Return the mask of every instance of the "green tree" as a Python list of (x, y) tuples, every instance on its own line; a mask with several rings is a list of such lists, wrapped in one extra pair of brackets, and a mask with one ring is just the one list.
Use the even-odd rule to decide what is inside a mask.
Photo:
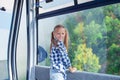
[(75, 57), (74, 53), (74, 49), (75, 51), (77, 47), (76, 40), (77, 38), (73, 31), (76, 26), (78, 22), (75, 16), (77, 15), (73, 14), (72, 15), (74, 16), (69, 16), (68, 14), (67, 18), (64, 23), (65, 27), (67, 27), (69, 34), (69, 48), (68, 53), (72, 63), (74, 58)]
[(105, 40), (106, 32), (106, 26), (101, 25), (96, 23), (95, 21), (91, 21), (90, 24), (86, 25), (84, 28), (84, 34), (86, 37), (86, 43), (87, 47), (88, 47), (92, 48), (94, 53), (98, 56), (99, 56), (100, 60), (100, 64), (103, 64), (105, 62), (106, 58), (106, 53), (105, 55), (106, 51), (106, 47), (105, 42), (106, 44)]
[(76, 36), (76, 42), (74, 42), (78, 45), (79, 44), (86, 43), (86, 38), (84, 34), (84, 24), (85, 23), (81, 22), (80, 23), (79, 22), (73, 31)]
[(120, 63), (120, 56), (119, 58), (120, 54), (120, 45), (119, 47), (120, 41), (120, 12), (119, 14), (120, 10), (120, 5), (117, 4), (115, 5), (108, 6), (104, 8), (104, 12), (106, 16), (104, 19), (105, 25), (106, 23), (107, 33), (107, 42), (106, 40), (107, 48), (107, 68), (106, 72), (110, 74), (113, 74), (120, 75), (120, 66), (119, 61)]
[(106, 41), (108, 48), (114, 43), (119, 44), (120, 42), (119, 37), (120, 39), (119, 35), (120, 37), (120, 20), (119, 19), (108, 16), (106, 16), (104, 20), (105, 20), (105, 22), (107, 29), (107, 43)]
[(90, 21), (92, 22), (88, 25), (86, 25), (84, 32), (86, 37), (87, 35), (87, 40), (86, 38), (87, 42), (87, 46), (92, 47), (93, 43), (95, 46), (97, 43), (97, 46), (99, 42), (97, 41), (103, 38), (101, 29), (101, 25), (100, 25), (96, 23), (94, 22), (96, 21)]
[[(75, 55), (74, 55), (77, 50), (78, 45), (83, 44), (87, 44), (85, 45), (93, 50), (91, 51), (101, 59), (99, 59), (100, 61), (101, 67), (105, 67), (104, 64), (106, 65), (106, 55), (108, 59), (110, 57), (116, 58), (117, 56), (118, 55), (113, 55), (112, 53), (111, 57), (109, 54), (111, 50), (111, 45), (114, 44), (119, 45), (120, 43), (120, 5), (118, 4), (113, 4), (115, 5), (111, 5), (103, 7), (96, 8), (82, 11), (78, 12), (75, 14), (71, 13), (73, 14), (68, 15), (68, 18), (66, 19), (64, 23), (70, 33), (70, 43), (69, 52), (72, 63), (74, 58), (75, 60)], [(109, 63), (113, 63), (114, 65), (116, 64), (112, 62), (112, 60), (111, 58), (107, 60), (107, 70), (111, 70), (109, 69), (108, 69), (110, 65)], [(111, 74), (113, 73), (117, 74), (116, 72), (112, 71)], [(113, 68), (119, 68), (119, 66), (115, 67)], [(105, 72), (109, 73), (108, 71)], [(118, 52), (119, 54), (119, 51)]]
[(107, 58), (108, 60), (107, 71), (106, 72), (110, 74), (120, 75), (120, 46), (115, 44), (112, 44), (109, 49), (108, 52)]
[(92, 53), (92, 49), (91, 48), (87, 48), (86, 45), (87, 44), (81, 44), (79, 45), (78, 46), (77, 51), (75, 51), (74, 65), (78, 70), (83, 71), (96, 72), (98, 72), (101, 67), (99, 64), (99, 59), (96, 55)]

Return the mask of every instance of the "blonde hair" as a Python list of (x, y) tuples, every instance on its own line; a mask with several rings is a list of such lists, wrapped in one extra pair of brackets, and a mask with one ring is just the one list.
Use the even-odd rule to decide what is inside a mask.
[(55, 30), (56, 29), (60, 28), (64, 28), (65, 30), (65, 35), (64, 44), (67, 50), (68, 50), (68, 39), (69, 37), (67, 29), (62, 25), (57, 25), (54, 27), (54, 30), (51, 34), (51, 38), (50, 51), (53, 43), (56, 47), (57, 45), (57, 44), (55, 40), (54, 41), (54, 37), (53, 33)]

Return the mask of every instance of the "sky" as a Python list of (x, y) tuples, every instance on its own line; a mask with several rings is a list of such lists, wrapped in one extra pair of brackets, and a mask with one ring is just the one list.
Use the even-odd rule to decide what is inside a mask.
[(0, 60), (6, 60), (7, 58), (7, 48), (8, 42), (9, 32), (11, 21), (12, 14), (13, 4), (13, 0), (0, 0), (0, 8), (3, 7), (5, 7), (6, 11), (0, 11)]
[(0, 11), (0, 30), (1, 28), (4, 29), (9, 29), (10, 28), (11, 18), (12, 14), (11, 13), (7, 13), (3, 11)]
[(3, 7), (5, 7), (6, 11), (0, 11), (0, 28), (9, 28), (10, 26), (12, 13), (13, 7), (13, 1), (15, 0), (0, 0), (0, 8)]
[[(7, 52), (8, 38), (10, 26), (10, 21), (11, 17), (10, 13), (1, 12), (0, 10), (0, 60), (6, 60), (7, 58)], [(1, 57), (1, 55), (2, 55), (2, 56)]]

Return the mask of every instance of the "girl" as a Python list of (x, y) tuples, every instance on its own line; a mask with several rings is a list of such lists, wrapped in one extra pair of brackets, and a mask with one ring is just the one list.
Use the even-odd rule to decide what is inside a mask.
[(68, 33), (66, 29), (65, 30), (64, 26), (60, 25), (56, 25), (58, 26), (55, 26), (54, 31), (53, 30), (51, 38), (50, 53), (51, 51), (50, 57), (50, 61), (51, 65), (50, 70), (50, 80), (66, 80), (66, 69), (69, 69), (70, 72), (75, 72), (76, 70), (76, 68), (71, 67), (70, 59), (69, 58), (67, 53), (68, 45)]

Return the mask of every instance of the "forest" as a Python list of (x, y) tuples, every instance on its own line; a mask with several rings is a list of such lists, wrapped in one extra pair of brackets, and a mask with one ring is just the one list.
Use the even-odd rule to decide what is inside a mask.
[(85, 71), (94, 72), (111, 74), (116, 75), (120, 75), (120, 4), (113, 4), (115, 5), (110, 5), (96, 8), (92, 9), (85, 10), (73, 13), (69, 15), (67, 15), (67, 17), (63, 23), (66, 27), (68, 29), (69, 35), (69, 48), (68, 53), (71, 60), (73, 66), (76, 67), (77, 67), (77, 69), (81, 71)]

